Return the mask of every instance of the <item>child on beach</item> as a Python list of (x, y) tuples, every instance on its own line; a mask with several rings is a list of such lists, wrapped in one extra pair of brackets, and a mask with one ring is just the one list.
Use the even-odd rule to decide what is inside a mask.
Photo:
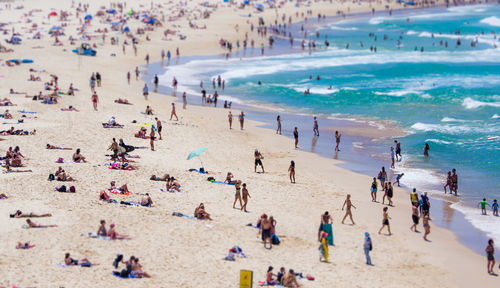
[(295, 183), (295, 162), (292, 160), (288, 170), (291, 183)]
[(498, 217), (499, 216), (498, 209), (498, 204), (496, 198), (493, 202), (493, 204), (491, 206), (493, 211), (493, 215)]
[(400, 173), (402, 174), (397, 174), (396, 177), (396, 181), (393, 183), (396, 184), (396, 182), (399, 188), (400, 186), (400, 180), (404, 175), (404, 173)]
[(390, 228), (389, 219), (391, 219), (388, 214), (388, 207), (384, 207), (383, 210), (383, 218), (382, 227), (379, 229), (378, 234), (381, 234), (381, 232), (386, 225), (388, 229), (389, 236), (392, 235), (391, 232)]
[(319, 259), (321, 263), (323, 258), (324, 260), (325, 261), (323, 262), (328, 263), (328, 258), (329, 254), (328, 249), (328, 241), (326, 237), (328, 236), (328, 233), (324, 232), (322, 232), (320, 241), (321, 243), (319, 247), (320, 253), (320, 257)]
[(491, 205), (487, 203), (485, 198), (483, 198), (483, 200), (478, 203), (478, 208), (479, 206), (481, 207), (481, 211), (482, 215), (487, 215), (486, 206), (491, 206)]

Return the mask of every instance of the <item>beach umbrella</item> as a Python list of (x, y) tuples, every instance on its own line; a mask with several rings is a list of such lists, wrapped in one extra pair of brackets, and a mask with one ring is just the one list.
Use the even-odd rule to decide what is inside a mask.
[(110, 14), (115, 14), (118, 12), (114, 9), (108, 9), (106, 12)]
[(88, 14), (84, 17), (84, 20), (92, 20), (93, 19), (92, 15)]
[[(187, 160), (189, 160), (191, 159), (199, 156), (206, 151), (207, 151), (207, 148), (199, 148), (194, 150), (188, 155)], [(199, 158), (201, 163), (202, 167), (204, 167), (203, 162), (202, 163), (201, 158)]]
[(114, 25), (118, 25), (121, 23), (119, 22), (112, 22), (109, 24)]
[(126, 32), (129, 32), (130, 30), (131, 29), (127, 26), (123, 28), (125, 29), (122, 31)]
[(59, 30), (63, 28), (60, 26), (54, 26), (50, 29), (53, 30)]

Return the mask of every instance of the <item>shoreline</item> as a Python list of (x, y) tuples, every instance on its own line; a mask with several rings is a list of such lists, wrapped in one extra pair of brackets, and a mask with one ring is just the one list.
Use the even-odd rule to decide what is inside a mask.
[[(484, 267), (485, 259), (458, 241), (456, 236), (447, 229), (433, 227), (430, 243), (424, 242), (420, 236), (408, 232), (409, 216), (405, 197), (394, 197), (396, 207), (390, 208), (394, 236), (377, 235), (382, 206), (365, 201), (369, 177), (335, 166), (340, 162), (302, 151), (287, 149), (293, 143), (285, 137), (276, 138), (272, 131), (260, 128), (263, 122), (246, 121), (246, 131), (227, 131), (225, 112), (189, 105), (187, 110), (177, 109), (181, 122), (167, 121), (169, 110), (167, 103), (179, 99), (152, 92), (146, 102), (141, 95), (143, 82), (132, 80), (132, 85), (126, 86), (125, 72), (130, 70), (150, 52), (158, 55), (165, 42), (144, 43), (137, 57), (121, 55), (121, 47), (99, 46), (99, 57), (85, 58), (80, 68), (77, 58), (69, 52), (63, 53), (43, 40), (48, 49), (40, 50), (52, 56), (30, 49), (31, 40), (7, 57), (22, 57), (31, 52), (35, 63), (28, 68), (45, 68), (59, 75), (62, 89), (73, 83), (80, 89), (76, 96), (64, 96), (58, 105), (48, 106), (14, 95), (8, 96), (23, 109), (37, 112), (37, 119), (31, 119), (18, 127), (37, 129), (37, 136), (10, 136), (0, 143), (5, 150), (10, 145), (19, 145), (27, 158), (25, 162), (34, 171), (27, 180), (17, 173), (1, 178), (11, 198), (4, 200), (0, 209), (4, 216), (19, 208), (26, 212), (54, 213), (53, 217), (37, 219), (36, 223), (59, 224), (55, 229), (21, 229), (22, 219), (9, 219), (0, 223), (0, 240), (6, 245), (0, 284), (45, 287), (83, 287), (129, 285), (140, 287), (234, 287), (238, 281), (240, 269), (254, 270), (254, 283), (263, 280), (267, 266), (283, 266), (314, 275), (316, 280), (299, 282), (306, 287), (354, 286), (369, 282), (375, 287), (397, 287), (411, 283), (416, 287), (469, 287), (479, 281), (484, 286), (496, 285), (496, 279), (486, 275)], [(102, 165), (106, 162), (102, 155), (112, 137), (124, 138), (127, 144), (148, 146), (148, 142), (132, 137), (140, 126), (129, 123), (133, 119), (150, 122), (154, 118), (138, 113), (150, 104), (165, 124), (164, 140), (155, 142), (158, 151), (140, 150), (137, 171), (110, 171)], [(230, 208), (234, 195), (234, 188), (208, 183), (205, 176), (186, 171), (200, 164), (197, 160), (185, 160), (188, 153), (198, 147), (210, 148), (203, 156), (203, 161), (219, 180), (228, 170), (248, 183), (251, 195), (248, 214)], [(75, 194), (51, 192), (56, 183), (46, 181), (47, 174), (58, 167), (57, 157), (71, 158), (73, 152), (42, 150), (46, 143), (81, 148), (89, 164), (62, 164), (77, 180)], [(135, 200), (141, 193), (150, 192), (155, 203), (153, 208), (125, 207), (98, 201), (98, 192), (112, 181), (129, 184), (133, 197), (115, 196), (122, 200)], [(334, 218), (336, 246), (331, 248), (331, 264), (318, 263), (316, 238), (318, 217), (325, 210), (330, 210)], [(276, 216), (282, 244), (269, 251), (263, 248), (253, 229), (246, 227), (244, 223), (255, 222), (262, 212)], [(149, 279), (122, 280), (112, 276), (111, 261), (119, 254), (140, 256), (145, 271), (154, 276)], [(133, 236), (133, 240), (112, 242), (77, 236), (96, 229), (99, 219), (117, 223), (117, 231)], [(1, 81), (9, 80), (9, 86), (36, 94), (40, 86), (26, 81), (27, 67), (12, 67)], [(184, 194), (157, 192), (161, 184), (148, 181), (150, 175), (166, 172), (176, 175), (185, 190)], [(214, 219), (211, 223), (170, 216), (173, 210), (191, 214), (195, 204), (204, 202)], [(100, 100), (98, 112), (92, 111), (87, 77), (98, 69), (103, 75), (103, 87), (98, 89)], [(346, 193), (351, 193), (358, 208), (354, 215), (358, 225), (340, 225), (343, 212), (339, 209)], [(88, 257), (92, 261), (102, 265), (97, 268), (64, 268), (57, 266), (66, 251), (79, 258)], [(376, 266), (368, 267), (363, 263), (362, 236), (365, 231), (370, 231), (375, 242), (374, 259)], [(254, 174), (252, 152), (255, 146), (264, 151), (266, 174)], [(231, 262), (221, 260), (233, 245), (241, 246), (249, 257)], [(297, 161), (298, 184), (289, 185), (286, 171), (290, 158)], [(98, 122), (108, 120), (111, 114), (126, 126), (122, 129), (103, 129)], [(37, 247), (28, 251), (15, 251), (15, 242), (30, 240)], [(120, 105), (112, 102), (119, 97), (129, 98), (134, 105)], [(63, 112), (58, 109), (70, 105), (77, 107), (82, 112)], [(215, 44), (202, 52), (221, 50)], [(215, 15), (236, 13), (227, 9)], [(49, 0), (45, 5), (56, 5), (57, 1)], [(197, 46), (184, 53), (201, 49)], [(100, 56), (115, 53), (117, 57)], [(26, 7), (34, 3), (22, 2)]]
[[(274, 107), (274, 103), (249, 103), (245, 101), (233, 103), (232, 108), (227, 110), (244, 110), (248, 119), (263, 123), (260, 127), (273, 130), (275, 113), (280, 115), (299, 128), (299, 131), (307, 131), (305, 142), (313, 141), (311, 145), (300, 146), (300, 151), (312, 152), (328, 159), (333, 159), (343, 161), (335, 165), (343, 168), (372, 177), (373, 172), (381, 166), (387, 167), (390, 163), (372, 155), (378, 150), (367, 150), (365, 146), (357, 147), (359, 143), (366, 143), (407, 136), (409, 132), (391, 121), (380, 119), (365, 119), (361, 116), (351, 119), (340, 116), (338, 118), (321, 114), (307, 113), (296, 111), (292, 108)], [(451, 206), (462, 205), (469, 209), (474, 208), (470, 203), (461, 201), (458, 197), (438, 194), (436, 190), (430, 190), (429, 194), (433, 201), (433, 206), (440, 207), (436, 222), (441, 228), (449, 229), (457, 236), (461, 243), (481, 255), (484, 249), (482, 243), (487, 241), (487, 233), (474, 226), (461, 209)], [(325, 147), (334, 145), (334, 139), (317, 142), (318, 138), (312, 136), (308, 129), (312, 130), (312, 116), (317, 116), (320, 121), (320, 132), (331, 134), (333, 130), (340, 129), (344, 135), (342, 145), (357, 154), (338, 159), (338, 155), (327, 152), (332, 150)], [(308, 24), (306, 30), (312, 27), (316, 29), (325, 25), (355, 18), (371, 17), (371, 12), (357, 12), (344, 19), (339, 16), (328, 17), (318, 23), (314, 22)], [(287, 40), (276, 34), (271, 34), (281, 40), (266, 57), (303, 53), (299, 48), (287, 49)], [(152, 84), (152, 75), (156, 74), (163, 75), (170, 66), (156, 61), (147, 71), (145, 81)], [(191, 61), (216, 60), (223, 60), (225, 55), (199, 56), (184, 56), (180, 62), (172, 66), (182, 65)], [(404, 8), (393, 11), (393, 16), (406, 16), (409, 12), (428, 10), (440, 11), (447, 9), (446, 5), (440, 5), (436, 7), (413, 9)], [(261, 57), (257, 52), (250, 56), (245, 52), (244, 57), (239, 54), (244, 50), (241, 49), (233, 52), (231, 57), (232, 61)], [(210, 104), (201, 104), (201, 96), (192, 92), (187, 94), (198, 101), (188, 100), (188, 105), (194, 105), (209, 108), (215, 108)], [(159, 85), (158, 93), (170, 96), (173, 90), (170, 86)], [(217, 109), (224, 109), (221, 102), (226, 99), (232, 100), (235, 95), (229, 96), (220, 94), (221, 104)], [(283, 136), (293, 140), (292, 129), (284, 129)], [(371, 134), (366, 132), (382, 124), (384, 132), (380, 131)], [(410, 194), (412, 187), (402, 184), (405, 191)], [(389, 178), (391, 182), (397, 173), (390, 170)], [(432, 168), (431, 173), (434, 177), (443, 177)], [(296, 31), (298, 26), (307, 23), (301, 21), (293, 24)], [(473, 4), (469, 6), (481, 6), (485, 4)], [(421, 193), (429, 189), (418, 189)], [(458, 213), (450, 213), (449, 208), (457, 212)], [(177, 102), (182, 103), (177, 94)], [(312, 53), (317, 53), (323, 51), (320, 49)], [(303, 125), (304, 121), (309, 121), (309, 124)], [(305, 137), (301, 136), (300, 141), (304, 141)], [(241, 96), (235, 98), (241, 101)], [(301, 37), (294, 40), (299, 41)]]

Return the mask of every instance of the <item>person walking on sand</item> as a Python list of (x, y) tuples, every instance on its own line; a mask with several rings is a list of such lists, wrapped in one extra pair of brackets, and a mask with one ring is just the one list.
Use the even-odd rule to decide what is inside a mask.
[(337, 131), (335, 131), (336, 144), (335, 151), (340, 151), (339, 147), (341, 138), (342, 135)]
[(239, 116), (240, 128), (242, 131), (244, 128), (244, 120), (245, 114), (242, 110)]
[(229, 128), (232, 129), (233, 115), (231, 111), (229, 111), (228, 116)]
[(172, 107), (171, 111), (170, 122), (172, 119), (174, 115), (176, 119), (175, 121), (178, 121), (178, 118), (176, 114), (175, 103), (172, 103)]
[(387, 178), (387, 174), (385, 170), (385, 167), (383, 167), (382, 166), (381, 171), (380, 170), (377, 178), (379, 179), (382, 189), (383, 188), (385, 187), (385, 182)]
[(318, 241), (321, 241), (321, 232), (323, 232), (324, 226), (325, 225), (329, 224), (333, 224), (333, 220), (331, 216), (328, 211), (325, 211), (324, 214), (321, 215), (321, 220), (318, 233)]
[(91, 99), (93, 106), (94, 110), (97, 111), (98, 96), (96, 92), (94, 90), (94, 92), (91, 97)]
[(135, 71), (136, 80), (138, 80), (140, 74), (138, 66), (136, 66)]
[(372, 241), (368, 232), (365, 232), (365, 236), (363, 246), (364, 251), (366, 258), (366, 264), (371, 266), (372, 265), (371, 258), (369, 254), (372, 249)]
[(279, 114), (277, 117), (277, 127), (276, 134), (277, 134), (281, 135), (281, 131), (282, 127), (281, 122), (281, 118)]
[(317, 118), (318, 117), (314, 116), (314, 120), (313, 129), (314, 136), (319, 136), (319, 128)]
[(162, 125), (161, 120), (158, 119), (158, 117), (155, 117), (155, 120), (157, 125), (157, 129), (159, 136), (159, 140), (162, 140), (161, 132), (162, 130)]
[(155, 87), (155, 93), (158, 89), (159, 79), (157, 74), (155, 74), (154, 78), (154, 82), (153, 80)]
[(264, 169), (262, 161), (263, 157), (261, 153), (257, 150), (259, 149), (255, 149), (254, 153), (255, 163), (254, 171), (256, 172), (257, 166), (261, 166), (262, 170), (262, 173), (264, 173)]
[(154, 146), (155, 135), (155, 131), (154, 131), (155, 129), (153, 125), (151, 126), (150, 135), (150, 141), (151, 151), (155, 151)]
[(127, 73), (127, 81), (130, 86), (130, 81), (131, 75), (129, 70)]
[(391, 160), (391, 168), (395, 168), (395, 154), (394, 147), (391, 146), (390, 150)]
[(478, 208), (480, 205), (481, 209), (481, 214), (483, 215), (487, 215), (487, 213), (486, 206), (490, 206), (491, 208), (491, 205), (487, 203), (486, 199), (484, 197), (483, 200), (478, 203)]
[(242, 184), (241, 180), (238, 180), (235, 185), (236, 192), (235, 195), (235, 199), (233, 205), (233, 209), (236, 209), (235, 205), (238, 200), (239, 200), (240, 206), (240, 211), (243, 207), (241, 195), (241, 184)]
[(489, 239), (488, 241), (488, 245), (486, 246), (485, 251), (487, 255), (487, 261), (488, 274), (492, 275), (494, 274), (493, 270), (495, 263), (494, 252), (494, 243), (493, 239)]
[(143, 88), (143, 95), (146, 101), (148, 98), (148, 94), (149, 94), (148, 92), (149, 90), (147, 85), (146, 82)]
[(378, 186), (377, 181), (377, 180), (374, 176), (372, 182), (370, 191), (371, 191), (372, 202), (377, 202), (376, 199), (376, 194), (378, 189), (377, 184)]
[(423, 225), (425, 233), (424, 234), (423, 238), (425, 241), (429, 241), (426, 236), (430, 234), (429, 216), (428, 214), (424, 214), (423, 219)]
[(392, 187), (391, 182), (388, 182), (387, 190), (385, 191), (388, 193), (386, 193), (389, 203), (388, 205), (391, 206), (393, 206), (392, 198), (393, 196), (393, 185)]
[(420, 232), (417, 230), (417, 226), (419, 223), (419, 216), (418, 203), (412, 203), (412, 218), (413, 224), (410, 228), (410, 230), (415, 232), (418, 233)]
[(295, 127), (293, 133), (295, 141), (294, 144), (295, 142), (295, 149), (299, 148), (298, 147), (299, 137), (298, 129), (299, 128)]
[(391, 219), (387, 211), (388, 211), (388, 207), (384, 207), (383, 210), (383, 218), (382, 227), (379, 229), (378, 234), (381, 234), (381, 232), (383, 229), (383, 228), (387, 226), (388, 231), (389, 235), (388, 233), (389, 236), (392, 235), (390, 230), (390, 226), (389, 221)]
[(291, 183), (295, 183), (295, 162), (292, 160), (291, 162), (288, 170)]
[(248, 201), (248, 198), (252, 198), (251, 197), (246, 187), (247, 187), (245, 182), (244, 184), (243, 182), (242, 187), (242, 192), (243, 206), (240, 208), (245, 212), (249, 212), (246, 209)]
[(342, 209), (343, 212), (345, 207), (346, 208), (346, 212), (344, 217), (341, 223), (344, 224), (345, 219), (349, 216), (351, 221), (354, 226), (355, 224), (355, 222), (353, 221), (351, 208), (356, 208), (352, 203), (350, 199), (351, 195), (349, 194), (347, 194), (346, 199), (344, 202)]
[(187, 96), (186, 92), (183, 92), (182, 98), (183, 100), (183, 109), (185, 110), (187, 106)]

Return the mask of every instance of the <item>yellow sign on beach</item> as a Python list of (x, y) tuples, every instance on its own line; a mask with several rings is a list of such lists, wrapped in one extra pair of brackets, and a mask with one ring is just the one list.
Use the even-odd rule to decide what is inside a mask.
[(252, 288), (253, 280), (253, 271), (245, 270), (240, 270), (240, 288)]

